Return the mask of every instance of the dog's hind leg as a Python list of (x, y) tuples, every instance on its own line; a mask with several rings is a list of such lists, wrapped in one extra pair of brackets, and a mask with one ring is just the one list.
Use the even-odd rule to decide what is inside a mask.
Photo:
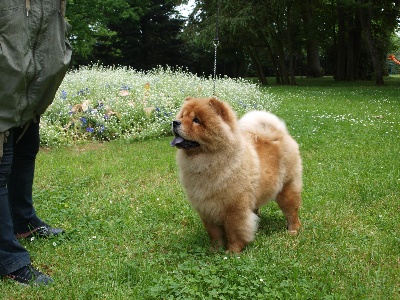
[(294, 184), (293, 182), (288, 182), (290, 183), (286, 183), (281, 191), (278, 195), (276, 200), (280, 208), (286, 217), (287, 223), (287, 228), (290, 234), (296, 235), (301, 226), (301, 223), (298, 214), (301, 204), (301, 188), (298, 188), (299, 185)]
[(224, 242), (225, 238), (224, 233), (222, 226), (219, 226), (215, 224), (207, 222), (203, 220), (204, 227), (205, 227), (210, 238), (211, 244), (211, 250), (214, 251), (218, 251), (219, 249), (224, 247)]
[(236, 212), (226, 216), (226, 218), (224, 221), (224, 226), (227, 242), (227, 252), (240, 253), (250, 242), (254, 240), (254, 237), (258, 222), (258, 217), (254, 212), (250, 211), (245, 211), (240, 212), (236, 211)]

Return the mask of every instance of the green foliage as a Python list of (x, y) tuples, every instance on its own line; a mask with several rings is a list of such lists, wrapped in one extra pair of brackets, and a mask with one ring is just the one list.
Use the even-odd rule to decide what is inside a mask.
[[(199, 97), (212, 97), (213, 82), (211, 78), (198, 77), (194, 74), (181, 70), (164, 69), (160, 67), (147, 72), (143, 72), (123, 67), (111, 68), (99, 66), (92, 66), (69, 72), (59, 88), (56, 98), (52, 104), (42, 117), (41, 124), (42, 144), (51, 146), (86, 140), (108, 141), (117, 139), (132, 140), (140, 140), (168, 135), (171, 131), (171, 123), (186, 97), (190, 96)], [(215, 83), (216, 87), (216, 95), (221, 99), (229, 101), (239, 114), (251, 108), (271, 109), (277, 104), (267, 95), (262, 93), (257, 85), (242, 79), (218, 78)]]
[[(398, 60), (400, 56), (400, 34), (398, 33), (392, 35), (391, 41), (390, 54), (396, 55), (395, 56)], [(389, 70), (390, 74), (400, 74), (400, 64), (398, 64), (388, 59), (387, 62), (387, 69)]]
[[(220, 45), (219, 52), (224, 62), (224, 72), (230, 76), (246, 76), (246, 72), (258, 77), (261, 83), (265, 83), (265, 76), (277, 76), (281, 78), (280, 83), (295, 85), (294, 78), (290, 78), (290, 74), (303, 75), (319, 77), (323, 74), (336, 75), (340, 68), (340, 75), (335, 79), (344, 80), (372, 79), (372, 73), (384, 65), (384, 58), (388, 51), (390, 33), (398, 29), (398, 18), (400, 14), (400, 7), (396, 1), (324, 1), (318, 0), (296, 1), (289, 0), (281, 1), (245, 1), (241, 0), (227, 1), (208, 0), (206, 1), (197, 1), (197, 9), (189, 20), (189, 24), (185, 29), (185, 40), (193, 44), (199, 44), (206, 49), (207, 41), (211, 41), (214, 34), (218, 10)], [(370, 38), (366, 39), (367, 26), (360, 25), (360, 16), (371, 21)], [(379, 61), (374, 57), (379, 53)]]
[[(95, 63), (106, 65), (122, 65), (141, 70), (150, 70), (160, 65), (178, 66), (199, 74), (213, 74), (214, 39), (216, 35), (217, 11), (219, 28), (218, 73), (232, 77), (257, 76), (262, 84), (266, 84), (266, 76), (276, 76), (280, 78), (280, 84), (295, 84), (295, 75), (305, 75), (319, 78), (322, 74), (336, 75), (336, 80), (372, 79), (374, 68), (383, 67), (390, 44), (390, 35), (398, 29), (398, 18), (400, 14), (400, 7), (396, 1), (325, 1), (319, 0), (295, 1), (291, 0), (247, 1), (239, 0), (229, 1), (215, 0), (197, 1), (192, 15), (186, 21), (176, 9), (176, 5), (186, 1), (170, 0), (166, 1), (158, 0), (101, 0), (97, 1), (79, 0), (70, 0), (67, 9), (67, 16), (72, 26), (72, 32), (69, 38), (74, 50), (72, 66), (89, 65)], [(370, 26), (362, 26), (360, 16), (365, 20), (370, 20)], [(382, 76), (386, 73), (377, 69)], [(366, 35), (366, 27), (370, 33)]]
[(95, 142), (75, 144), (68, 147), (44, 148), (38, 155), (34, 191), (36, 210), (50, 224), (64, 228), (67, 232), (64, 236), (49, 240), (35, 239), (21, 241), (31, 254), (33, 263), (54, 277), (55, 285), (44, 288), (28, 288), (0, 279), (0, 287), (2, 299), (223, 299), (400, 299), (399, 272), (400, 237), (399, 233), (400, 161), (400, 117), (399, 108), (400, 78), (386, 78), (387, 85), (379, 88), (364, 82), (335, 84), (331, 78), (312, 80), (298, 78), (298, 87), (273, 86), (263, 89), (263, 93), (278, 103), (272, 110), (286, 121), (288, 129), (300, 144), (304, 169), (303, 205), (300, 213), (303, 229), (296, 238), (287, 234), (283, 215), (274, 202), (263, 208), (255, 240), (239, 255), (210, 252), (208, 238), (199, 218), (189, 205), (179, 182), (175, 160), (175, 149), (169, 146), (171, 136), (132, 143), (121, 140), (104, 143)]
[[(148, 2), (139, 20), (132, 22), (127, 18), (121, 18), (113, 20), (109, 20), (107, 24), (109, 28), (116, 32), (116, 37), (109, 41), (109, 45), (97, 45), (95, 51), (94, 55), (100, 63), (108, 65), (122, 65), (141, 70), (150, 70), (160, 65), (164, 66), (169, 65), (174, 66), (184, 59), (182, 48), (182, 43), (178, 36), (183, 27), (184, 21), (179, 16), (175, 10), (174, 1), (154, 0)], [(111, 55), (109, 47), (119, 50), (118, 56)], [(132, 10), (136, 7), (132, 5)]]
[(146, 8), (148, 1), (136, 0), (101, 0), (97, 1), (83, 0), (68, 0), (66, 16), (72, 27), (71, 35), (69, 39), (74, 51), (73, 61), (73, 65), (78, 65), (84, 62), (90, 62), (93, 57), (93, 52), (96, 44), (100, 42), (109, 40), (118, 33), (110, 29), (108, 24), (117, 20), (124, 20), (132, 24), (138, 24), (138, 23)]
[(175, 10), (175, 1), (155, 0), (151, 1), (125, 0), (110, 0), (92, 1), (82, 0), (80, 1), (69, 1), (67, 12), (67, 17), (72, 26), (72, 32), (69, 38), (74, 50), (72, 66), (76, 67), (94, 62), (106, 65), (127, 65), (134, 68), (148, 70), (160, 65), (177, 65), (177, 58), (182, 58), (181, 45), (178, 35), (182, 28), (184, 20), (180, 18)]

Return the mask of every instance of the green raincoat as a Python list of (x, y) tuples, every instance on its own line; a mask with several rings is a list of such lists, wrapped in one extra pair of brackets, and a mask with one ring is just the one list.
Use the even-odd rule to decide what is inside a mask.
[(44, 112), (54, 99), (56, 92), (64, 77), (70, 61), (72, 51), (67, 39), (69, 25), (65, 19), (65, 10), (66, 0), (0, 0), (0, 132), (4, 132), (13, 127), (21, 126)]

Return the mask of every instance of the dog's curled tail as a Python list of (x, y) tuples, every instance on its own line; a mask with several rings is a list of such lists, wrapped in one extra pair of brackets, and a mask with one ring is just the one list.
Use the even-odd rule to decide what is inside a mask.
[(262, 137), (268, 138), (273, 140), (278, 139), (284, 134), (288, 133), (285, 123), (279, 118), (275, 115), (269, 112), (263, 111), (250, 111), (243, 116), (239, 121), (239, 125), (242, 131), (251, 133), (256, 135)]

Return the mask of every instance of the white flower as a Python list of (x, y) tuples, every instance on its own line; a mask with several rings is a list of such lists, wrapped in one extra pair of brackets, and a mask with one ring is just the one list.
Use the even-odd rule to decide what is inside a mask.
[(53, 246), (56, 247), (57, 245), (57, 243), (55, 242), (53, 242)]

